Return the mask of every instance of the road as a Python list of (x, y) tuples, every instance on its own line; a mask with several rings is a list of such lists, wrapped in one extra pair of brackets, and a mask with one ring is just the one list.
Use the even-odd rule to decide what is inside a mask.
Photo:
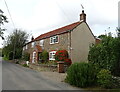
[(31, 69), (24, 67), (21, 66), (16, 64), (11, 63), (6, 61), (2, 61), (2, 90), (74, 90), (79, 89), (74, 87), (73, 87), (68, 84), (63, 82), (59, 82), (50, 80), (41, 74), (41, 73)]

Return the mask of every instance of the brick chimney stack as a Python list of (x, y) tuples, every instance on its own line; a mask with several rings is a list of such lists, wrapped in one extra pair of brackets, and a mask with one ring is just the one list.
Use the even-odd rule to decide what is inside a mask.
[(80, 15), (80, 21), (82, 21), (86, 22), (86, 13), (85, 15), (84, 10), (82, 10), (82, 13)]

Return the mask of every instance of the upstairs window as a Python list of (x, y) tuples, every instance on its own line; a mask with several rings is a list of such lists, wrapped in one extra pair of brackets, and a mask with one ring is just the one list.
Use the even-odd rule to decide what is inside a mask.
[(55, 57), (56, 51), (53, 51), (49, 52), (49, 60), (55, 60)]
[(44, 40), (40, 40), (40, 46), (43, 46), (44, 44)]
[(50, 37), (50, 44), (53, 44), (58, 43), (58, 36), (52, 36), (54, 37)]
[(31, 45), (32, 49), (35, 45), (35, 42), (32, 42)]

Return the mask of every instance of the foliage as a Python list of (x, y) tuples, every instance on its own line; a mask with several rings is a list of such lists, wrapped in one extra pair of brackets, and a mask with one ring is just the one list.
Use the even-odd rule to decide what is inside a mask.
[(3, 35), (4, 33), (2, 32), (6, 30), (2, 28), (1, 25), (4, 25), (5, 21), (7, 24), (8, 20), (7, 22), (7, 17), (2, 14), (4, 13), (0, 8), (0, 36), (3, 40), (4, 39)]
[(110, 36), (105, 36), (104, 38), (103, 36), (102, 42), (98, 44), (94, 45), (91, 47), (90, 48), (89, 54), (88, 56), (88, 60), (93, 64), (99, 69), (106, 69), (111, 71), (112, 73), (113, 74), (117, 76), (120, 76), (120, 39), (116, 37), (117, 38), (114, 38)]
[(64, 60), (68, 58), (68, 52), (65, 50), (58, 50), (55, 55), (55, 60), (58, 61), (66, 61)]
[(13, 58), (13, 52), (10, 52), (9, 55), (9, 60), (12, 60)]
[(6, 43), (3, 49), (3, 53), (5, 56), (5, 57), (9, 59), (9, 53), (11, 53), (12, 52), (14, 56), (14, 59), (20, 59), (22, 55), (22, 49), (24, 45), (27, 41), (28, 37), (28, 34), (24, 31), (16, 29), (17, 30), (12, 31), (14, 32), (8, 36), (7, 39)]
[(118, 77), (116, 77), (112, 76), (112, 88), (120, 88), (120, 78)]
[(26, 52), (24, 52), (23, 55), (24, 56), (22, 56), (25, 61), (29, 61), (30, 59), (30, 54)]
[(26, 64), (21, 65), (23, 66), (26, 67), (30, 67)]
[(91, 86), (95, 83), (96, 79), (96, 72), (93, 66), (91, 65), (93, 64), (82, 62), (80, 63), (75, 63), (70, 66), (67, 71), (67, 74), (66, 81), (72, 85), (74, 85), (78, 87), (84, 87)]
[(65, 50), (58, 50), (55, 55), (55, 58), (56, 62), (63, 61), (65, 65), (71, 65), (72, 63), (71, 59), (69, 59), (68, 52)]
[(99, 35), (98, 38), (103, 39), (107, 37), (106, 35)]
[(49, 57), (49, 53), (45, 50), (44, 50), (41, 55), (41, 59), (45, 62), (47, 62)]
[(104, 88), (111, 88), (112, 86), (112, 76), (110, 71), (105, 69), (102, 69), (97, 75), (97, 81), (100, 86)]
[(69, 58), (65, 59), (64, 64), (69, 66), (69, 65), (73, 64), (72, 63), (71, 59), (67, 59)]

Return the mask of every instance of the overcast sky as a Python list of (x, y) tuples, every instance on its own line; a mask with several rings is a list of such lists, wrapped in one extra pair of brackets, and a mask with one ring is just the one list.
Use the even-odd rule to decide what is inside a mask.
[[(101, 34), (105, 34), (105, 31), (115, 33), (115, 30), (118, 25), (118, 1), (120, 0), (5, 0), (6, 1), (8, 6), (14, 23), (16, 28), (24, 30), (28, 31), (27, 32), (35, 37), (39, 36), (39, 35), (47, 32), (75, 22), (79, 21), (79, 16), (82, 10), (81, 5), (81, 3), (84, 7), (85, 12), (86, 14), (87, 20), (86, 20), (92, 31), (95, 36), (97, 36)], [(8, 35), (13, 31), (14, 27), (12, 24), (9, 14), (5, 5), (5, 4), (4, 0), (1, 0), (0, 1), (0, 10), (1, 8), (4, 12), (4, 16), (5, 14), (8, 18), (9, 23), (5, 24), (4, 26), (7, 30), (5, 31), (4, 36), (6, 36)], [(3, 42), (0, 38), (0, 47), (2, 47), (2, 44)], [(107, 28), (110, 27), (110, 29)]]

